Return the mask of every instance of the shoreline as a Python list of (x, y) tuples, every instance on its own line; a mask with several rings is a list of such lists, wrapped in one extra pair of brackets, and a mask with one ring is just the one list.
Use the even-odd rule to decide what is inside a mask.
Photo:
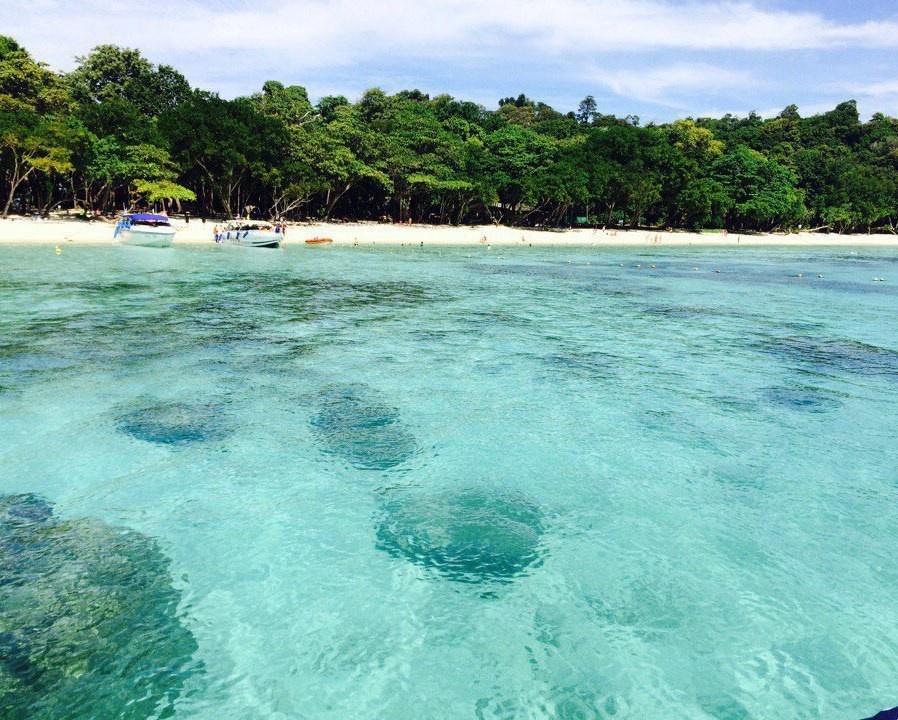
[[(856, 234), (850, 235), (807, 233), (773, 234), (746, 234), (711, 232), (582, 229), (540, 230), (489, 225), (481, 226), (445, 226), (385, 224), (373, 222), (329, 223), (288, 223), (285, 245), (305, 245), (305, 240), (317, 237), (333, 239), (333, 245), (431, 245), (572, 246), (649, 246), (865, 246), (898, 247), (898, 234)], [(39, 243), (118, 244), (113, 238), (114, 221), (64, 219), (54, 218), (38, 220), (17, 217), (0, 220), (0, 245)], [(172, 224), (177, 230), (173, 245), (213, 244), (213, 222), (194, 219), (187, 223), (182, 219), (173, 217)]]

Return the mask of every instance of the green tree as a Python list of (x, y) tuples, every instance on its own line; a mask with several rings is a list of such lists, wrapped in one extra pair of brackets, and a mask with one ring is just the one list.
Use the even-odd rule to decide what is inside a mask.
[(572, 208), (576, 206), (586, 206), (589, 200), (588, 173), (583, 165), (581, 148), (583, 137), (554, 142), (552, 157), (546, 163), (524, 179), (524, 197), (531, 209), (522, 217), (522, 223), (534, 218), (554, 226), (562, 224)]
[(721, 219), (726, 200), (725, 192), (719, 182), (710, 177), (708, 171), (715, 159), (722, 155), (724, 147), (722, 142), (716, 139), (710, 130), (700, 126), (690, 119), (682, 119), (661, 128), (657, 144), (657, 158), (662, 179), (660, 195), (660, 221), (666, 226), (700, 228)]
[(70, 109), (72, 101), (60, 77), (48, 69), (46, 64), (34, 60), (28, 52), (10, 37), (0, 35), (0, 112), (10, 112), (31, 111), (41, 114), (63, 114)]
[(514, 124), (510, 124), (486, 135), (484, 141), (489, 154), (489, 165), (485, 170), (487, 174), (486, 180), (496, 191), (500, 205), (500, 211), (516, 219), (522, 209), (531, 210), (539, 195), (538, 186), (532, 182), (528, 182), (528, 178), (541, 169), (548, 166), (554, 158), (555, 145), (550, 139), (542, 136), (530, 129)]
[(135, 180), (134, 185), (134, 194), (147, 200), (152, 203), (169, 200), (177, 202), (184, 201), (191, 201), (196, 199), (196, 194), (192, 191), (182, 186), (167, 180)]
[(72, 169), (71, 161), (73, 133), (63, 117), (71, 105), (71, 101), (58, 76), (47, 69), (45, 65), (34, 60), (29, 53), (11, 38), (0, 35), (0, 167), (3, 171), (4, 193), (2, 216), (7, 217), (17, 192), (36, 175), (50, 176), (56, 173), (65, 173)]
[(391, 184), (387, 175), (375, 166), (377, 146), (376, 134), (364, 121), (359, 105), (347, 105), (339, 104), (334, 107), (332, 115), (324, 125), (316, 127), (309, 146), (310, 162), (315, 173), (321, 180), (321, 192), (323, 196), (322, 214), (328, 217), (332, 215), (336, 206), (350, 191), (367, 184), (376, 189), (381, 195), (389, 191)]
[(805, 216), (804, 194), (796, 185), (797, 179), (793, 173), (773, 160), (767, 159), (763, 154), (744, 145), (740, 145), (718, 159), (713, 165), (713, 175), (725, 190), (730, 200), (726, 220), (729, 228), (770, 230), (779, 227), (791, 227), (799, 222)]
[(592, 95), (587, 95), (580, 103), (575, 116), (577, 121), (581, 124), (587, 124), (593, 121), (598, 114), (597, 109), (597, 103)]
[(326, 96), (321, 98), (316, 106), (318, 113), (325, 122), (330, 121), (333, 117), (335, 112), (338, 107), (347, 106), (350, 104), (347, 98), (343, 96)]
[(262, 92), (252, 96), (251, 101), (258, 112), (284, 126), (283, 145), (277, 152), (277, 160), (273, 165), (263, 168), (258, 176), (268, 195), (267, 211), (270, 216), (281, 216), (293, 211), (308, 201), (313, 193), (323, 188), (323, 181), (314, 173), (313, 164), (320, 140), (320, 126), (322, 118), (309, 101), (305, 88), (298, 86), (286, 87), (275, 81), (269, 81), (264, 84)]
[(182, 170), (182, 183), (189, 187), (201, 186), (205, 191), (204, 199), (212, 210), (216, 208), (229, 219), (256, 202), (265, 202), (259, 195), (260, 178), (266, 169), (277, 165), (289, 141), (283, 124), (258, 112), (250, 99), (226, 101), (213, 94), (197, 91), (191, 97), (160, 117), (160, 127), (171, 146), (173, 159)]
[(607, 224), (619, 223), (636, 226), (662, 197), (661, 153), (660, 146), (663, 142), (663, 136), (657, 128), (641, 128), (626, 122), (600, 126), (593, 126), (586, 136), (583, 148), (590, 178), (589, 185), (594, 194), (592, 199), (604, 209)]
[(83, 105), (102, 103), (114, 99), (122, 100), (130, 104), (142, 115), (153, 117), (172, 109), (189, 98), (191, 90), (188, 82), (181, 74), (168, 65), (155, 66), (143, 57), (139, 50), (124, 48), (113, 45), (101, 45), (94, 48), (90, 54), (76, 58), (77, 67), (65, 77), (76, 101)]
[(50, 116), (45, 117), (32, 112), (2, 112), (0, 116), (0, 160), (6, 171), (7, 191), (2, 213), (3, 218), (7, 217), (18, 188), (35, 173), (65, 173), (72, 169), (68, 127), (64, 123)]
[(152, 202), (169, 199), (177, 202), (195, 199), (195, 192), (175, 183), (178, 172), (167, 151), (152, 144), (122, 145), (114, 137), (92, 138), (92, 144), (86, 155), (85, 178), (85, 205), (97, 207), (109, 207), (114, 205), (130, 207), (134, 201), (141, 197)]

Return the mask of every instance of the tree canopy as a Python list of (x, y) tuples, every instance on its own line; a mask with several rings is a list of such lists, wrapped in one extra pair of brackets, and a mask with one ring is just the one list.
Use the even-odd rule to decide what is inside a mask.
[(59, 205), (97, 211), (170, 204), (203, 216), (229, 217), (246, 213), (267, 217), (371, 219), (439, 223), (498, 222), (523, 225), (566, 226), (584, 222), (617, 226), (770, 231), (809, 227), (837, 231), (895, 231), (898, 218), (898, 120), (879, 113), (863, 123), (853, 99), (815, 116), (803, 118), (792, 104), (774, 117), (687, 118), (660, 125), (602, 113), (596, 98), (588, 94), (574, 111), (563, 113), (522, 93), (500, 99), (494, 110), (444, 94), (433, 97), (415, 88), (392, 95), (373, 87), (355, 101), (330, 95), (313, 104), (304, 87), (268, 80), (252, 95), (229, 100), (190, 85), (173, 66), (153, 64), (136, 49), (98, 45), (66, 74), (54, 73), (11, 38), (0, 35), (0, 199), (4, 212), (45, 212)]

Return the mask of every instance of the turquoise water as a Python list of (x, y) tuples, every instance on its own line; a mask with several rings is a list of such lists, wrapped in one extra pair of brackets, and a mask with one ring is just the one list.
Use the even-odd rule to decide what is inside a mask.
[(279, 251), (187, 246), (163, 250), (65, 245), (0, 247), (0, 528), (0, 695), (10, 717), (342, 718), (719, 718), (861, 718), (898, 703), (898, 473), (898, 250), (856, 249), (286, 247)]

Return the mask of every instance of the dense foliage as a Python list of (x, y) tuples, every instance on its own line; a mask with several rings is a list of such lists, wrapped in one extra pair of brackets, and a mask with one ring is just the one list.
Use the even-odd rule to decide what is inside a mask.
[(541, 226), (600, 225), (771, 231), (808, 227), (845, 231), (895, 230), (898, 219), (898, 120), (879, 114), (862, 123), (853, 100), (822, 114), (803, 119), (792, 105), (772, 119), (759, 116), (683, 119), (668, 124), (640, 126), (638, 117), (602, 115), (591, 95), (566, 115), (523, 95), (501, 99), (495, 111), (442, 94), (433, 98), (416, 90), (389, 95), (371, 88), (356, 102), (328, 96), (313, 105), (304, 88), (268, 80), (259, 93), (229, 101), (191, 86), (173, 67), (149, 63), (138, 51), (106, 45), (95, 48), (70, 74), (54, 74), (13, 40), (0, 35), (0, 205), (4, 216), (10, 212), (47, 212), (58, 207), (102, 212), (161, 203), (196, 215), (227, 217), (247, 213), (263, 217), (372, 219), (450, 224), (488, 222)]

